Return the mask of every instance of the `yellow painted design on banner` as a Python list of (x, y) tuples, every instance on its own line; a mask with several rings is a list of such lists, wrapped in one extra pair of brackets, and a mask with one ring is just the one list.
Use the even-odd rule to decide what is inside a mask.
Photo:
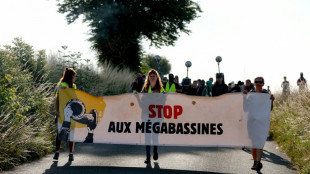
[[(96, 97), (79, 90), (69, 88), (65, 89), (60, 89), (60, 94), (59, 101), (60, 116), (58, 120), (62, 125), (65, 119), (65, 115), (67, 114), (67, 117), (71, 117), (72, 115), (76, 115), (81, 120), (89, 118), (89, 115), (96, 113), (96, 119), (97, 124), (100, 122), (103, 117), (104, 112), (106, 105), (106, 104), (103, 97)], [(85, 124), (80, 123), (72, 119), (71, 118), (71, 122), (70, 129), (87, 127), (87, 125)], [(67, 108), (73, 108), (67, 105), (71, 103), (75, 104), (75, 108), (74, 112), (71, 111), (66, 111)], [(78, 106), (77, 108), (76, 106), (77, 104)], [(73, 113), (75, 112), (79, 112), (77, 113)], [(95, 118), (90, 118), (93, 119)]]

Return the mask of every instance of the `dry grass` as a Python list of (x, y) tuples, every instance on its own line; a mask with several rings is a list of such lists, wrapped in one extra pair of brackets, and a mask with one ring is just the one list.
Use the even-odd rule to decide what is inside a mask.
[(51, 91), (53, 90), (51, 86), (47, 84), (40, 85), (36, 88), (30, 87), (33, 85), (29, 84), (29, 89), (23, 89), (26, 90), (34, 90), (31, 94), (36, 95), (35, 97), (45, 96), (46, 97), (36, 102), (41, 102), (29, 105), (29, 100), (22, 98), (17, 98), (20, 107), (25, 107), (29, 108), (28, 111), (23, 113), (22, 116), (17, 116), (16, 111), (11, 108), (9, 108), (0, 112), (0, 138), (1, 142), (0, 147), (0, 171), (9, 169), (26, 161), (32, 160), (40, 157), (46, 154), (51, 152), (53, 148), (53, 144), (51, 142), (52, 134), (54, 131), (52, 123), (53, 118), (49, 112), (52, 100), (50, 96)]
[(270, 134), (277, 142), (281, 148), (290, 158), (300, 173), (309, 174), (310, 172), (310, 91), (306, 90), (300, 93), (296, 90), (286, 97), (283, 97), (280, 93), (276, 94), (275, 106), (273, 111), (271, 115), (271, 121)]
[(135, 76), (135, 74), (128, 69), (120, 69), (116, 68), (110, 64), (108, 63), (102, 63), (104, 64), (100, 64), (98, 70), (96, 74), (98, 78), (96, 83), (93, 83), (92, 88), (88, 89), (86, 92), (96, 96), (111, 95), (115, 95), (124, 93), (128, 92), (131, 84), (134, 80)]

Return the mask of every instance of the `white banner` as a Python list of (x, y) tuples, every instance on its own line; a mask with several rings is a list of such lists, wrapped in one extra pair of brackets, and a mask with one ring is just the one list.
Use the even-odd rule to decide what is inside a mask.
[(60, 92), (60, 106), (61, 116), (58, 120), (58, 131), (61, 139), (79, 142), (120, 144), (149, 145), (188, 146), (232, 147), (247, 147), (262, 148), (267, 138), (269, 129), (270, 119), (271, 102), (269, 94), (255, 93), (246, 94), (238, 93), (227, 94), (217, 97), (207, 97), (191, 96), (180, 94), (147, 93), (133, 94), (128, 94), (113, 96), (95, 97), (81, 91), (72, 89), (62, 89)]

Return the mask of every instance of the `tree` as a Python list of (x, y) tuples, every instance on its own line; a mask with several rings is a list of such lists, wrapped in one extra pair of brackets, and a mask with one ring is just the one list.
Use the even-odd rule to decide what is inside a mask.
[(12, 42), (13, 46), (9, 45), (5, 45), (4, 48), (9, 51), (9, 52), (14, 59), (16, 59), (17, 62), (20, 63), (22, 71), (23, 70), (27, 70), (32, 73), (35, 71), (36, 67), (36, 62), (34, 58), (34, 55), (35, 53), (32, 46), (24, 42), (22, 38), (14, 38), (14, 39)]
[(150, 40), (152, 45), (157, 47), (173, 45), (181, 32), (189, 34), (190, 30), (187, 29), (187, 25), (195, 18), (201, 10), (198, 4), (190, 0), (162, 0), (160, 1), (154, 0), (88, 0), (58, 0), (58, 12), (62, 13), (66, 13), (66, 18), (69, 24), (74, 22), (80, 15), (84, 16), (83, 21), (88, 23), (91, 29), (91, 36), (89, 40), (92, 41), (93, 48), (99, 52), (99, 61), (103, 62), (107, 60), (121, 68), (126, 66), (133, 70), (138, 71), (141, 57), (141, 47), (140, 43), (142, 38), (146, 38)]
[(142, 69), (141, 68), (141, 73), (146, 74), (150, 69), (154, 69), (158, 71), (163, 75), (169, 74), (171, 69), (171, 64), (170, 64), (168, 59), (162, 56), (159, 62), (156, 61), (155, 56), (156, 55), (150, 54), (143, 58), (142, 57), (141, 67), (145, 67)]
[(36, 55), (36, 68), (33, 75), (35, 78), (35, 82), (41, 84), (47, 81), (48, 73), (49, 72), (47, 66), (47, 58), (46, 51), (44, 50), (38, 50), (37, 54)]

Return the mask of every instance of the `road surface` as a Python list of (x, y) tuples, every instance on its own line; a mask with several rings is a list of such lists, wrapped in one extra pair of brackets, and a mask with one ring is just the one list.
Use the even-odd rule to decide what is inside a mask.
[[(58, 161), (53, 160), (53, 154), (47, 156), (33, 162), (24, 164), (10, 171), (2, 172), (6, 174), (23, 174), (27, 173), (32, 174), (55, 174), (59, 173), (74, 174), (82, 173), (93, 174), (106, 173), (111, 174), (128, 173), (137, 174), (141, 173), (158, 174), (176, 174), (198, 174), (203, 173), (220, 174), (229, 173), (248, 174), (257, 172), (250, 169), (253, 163), (251, 155), (250, 149), (243, 150), (240, 148), (221, 148), (199, 147), (179, 147), (159, 146), (159, 159), (156, 161), (152, 160), (150, 165), (144, 164), (145, 156), (145, 146), (124, 145), (102, 144), (78, 144), (75, 148), (75, 160), (72, 162), (68, 162), (68, 149), (62, 152)], [(286, 155), (280, 152), (280, 150), (273, 141), (266, 141), (262, 163), (263, 167), (260, 173), (273, 174), (295, 174), (298, 172), (293, 169)]]

